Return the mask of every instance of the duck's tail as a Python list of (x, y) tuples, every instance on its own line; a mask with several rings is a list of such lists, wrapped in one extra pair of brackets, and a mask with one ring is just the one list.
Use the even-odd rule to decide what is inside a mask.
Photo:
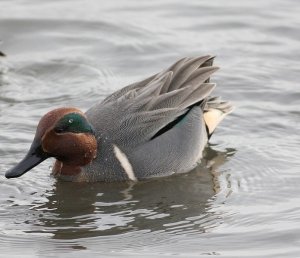
[(205, 103), (204, 110), (204, 120), (206, 125), (208, 136), (208, 138), (210, 138), (218, 124), (222, 121), (227, 114), (231, 113), (233, 109), (233, 105), (229, 102), (225, 101), (222, 101), (220, 97), (209, 97)]

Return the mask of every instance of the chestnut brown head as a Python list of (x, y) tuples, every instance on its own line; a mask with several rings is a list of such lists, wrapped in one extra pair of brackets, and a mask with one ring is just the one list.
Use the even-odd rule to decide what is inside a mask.
[(14, 167), (6, 172), (5, 177), (10, 178), (19, 177), (49, 157), (53, 157), (65, 164), (71, 166), (83, 166), (88, 164), (96, 157), (97, 143), (92, 125), (88, 121), (84, 114), (79, 110), (75, 108), (60, 108), (51, 111), (42, 117), (38, 125), (33, 142), (25, 158)]

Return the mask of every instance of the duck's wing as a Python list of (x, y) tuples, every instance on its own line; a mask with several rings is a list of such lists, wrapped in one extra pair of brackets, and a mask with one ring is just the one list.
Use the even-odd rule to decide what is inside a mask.
[(167, 131), (182, 119), (194, 105), (201, 105), (213, 90), (216, 85), (208, 82), (210, 75), (219, 68), (211, 66), (213, 57), (209, 56), (196, 58), (185, 58), (180, 60), (174, 64), (168, 69), (160, 73), (138, 83), (130, 85), (114, 93), (108, 97), (101, 103), (96, 105), (87, 111), (87, 115), (97, 131), (110, 136), (112, 141), (120, 145), (128, 147), (135, 147), (148, 141)]
[[(212, 66), (214, 58), (213, 56), (205, 56), (197, 58), (184, 58), (179, 60), (167, 69), (157, 74), (151, 76), (141, 81), (134, 83), (122, 88), (108, 96), (101, 103), (106, 103), (110, 102), (115, 101), (119, 98), (127, 93), (132, 90), (139, 90), (150, 85), (154, 81), (158, 79), (167, 73), (171, 71), (174, 75), (171, 81), (167, 82), (161, 93), (169, 91), (179, 86), (180, 86), (181, 82), (185, 80), (185, 75), (187, 75), (195, 70), (195, 66), (202, 67), (207, 67)], [(209, 82), (209, 77), (208, 80), (204, 82)], [(181, 77), (181, 79), (178, 78)]]
[(103, 104), (116, 101), (118, 99), (130, 91), (134, 90), (138, 90), (146, 86), (152, 81), (153, 81), (157, 74), (155, 74), (141, 81), (131, 84), (120, 89), (105, 98), (102, 102)]

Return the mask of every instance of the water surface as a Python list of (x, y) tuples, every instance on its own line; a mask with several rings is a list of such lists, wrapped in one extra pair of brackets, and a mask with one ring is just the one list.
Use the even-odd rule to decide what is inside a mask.
[[(300, 257), (300, 199), (299, 195), (300, 175), (299, 147), (300, 113), (300, 90), (299, 81), (300, 67), (299, 20), (300, 7), (297, 1), (291, 0), (197, 1), (140, 1), (134, 0), (105, 2), (76, 0), (70, 1), (2, 0), (0, 11), (0, 48), (8, 57), (0, 59), (0, 172), (0, 257), (12, 257), (20, 254), (24, 257), (150, 257), (202, 257), (214, 255), (224, 257)], [(215, 93), (234, 102), (236, 109), (218, 128), (205, 152), (202, 164), (190, 173), (138, 183), (82, 184), (59, 182), (49, 176), (52, 161), (46, 161), (19, 179), (8, 180), (4, 178), (4, 172), (24, 156), (32, 140), (37, 122), (42, 115), (55, 107), (74, 106), (86, 110), (93, 104), (119, 88), (157, 72), (184, 56), (196, 56), (206, 54), (217, 55), (216, 64), (222, 68), (212, 79), (219, 84)]]

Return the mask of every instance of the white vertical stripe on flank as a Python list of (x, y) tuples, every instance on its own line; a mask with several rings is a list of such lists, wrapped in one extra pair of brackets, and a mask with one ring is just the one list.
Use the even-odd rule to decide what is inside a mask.
[(126, 155), (115, 145), (113, 145), (114, 149), (114, 152), (117, 159), (119, 160), (120, 164), (128, 176), (129, 179), (133, 181), (137, 181), (137, 180), (134, 174), (133, 169)]

